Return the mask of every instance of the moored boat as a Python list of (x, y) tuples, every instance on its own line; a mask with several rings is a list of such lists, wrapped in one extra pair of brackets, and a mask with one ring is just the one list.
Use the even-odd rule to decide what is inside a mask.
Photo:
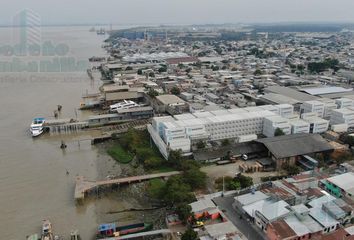
[(30, 126), (30, 131), (33, 137), (36, 137), (40, 135), (44, 132), (44, 128), (43, 126), (45, 122), (45, 118), (34, 118)]
[(97, 235), (97, 239), (103, 239), (109, 237), (117, 237), (125, 235), (137, 233), (144, 232), (152, 230), (154, 224), (150, 223), (139, 223), (131, 224), (123, 226), (117, 226), (116, 223), (109, 223), (107, 224), (101, 224), (98, 229)]

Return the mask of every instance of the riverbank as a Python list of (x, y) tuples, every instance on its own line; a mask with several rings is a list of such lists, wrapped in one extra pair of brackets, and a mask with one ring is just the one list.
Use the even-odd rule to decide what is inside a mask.
[[(154, 228), (161, 228), (165, 226), (164, 220), (166, 215), (165, 208), (157, 208), (146, 194), (146, 189), (148, 182), (144, 182), (120, 187), (111, 191), (102, 192), (97, 196), (92, 196), (86, 200), (85, 198), (84, 206), (85, 205), (95, 204), (96, 220), (99, 223), (117, 222), (121, 225), (139, 222), (150, 222), (154, 223)], [(101, 180), (109, 178), (122, 177), (140, 175), (147, 173), (142, 166), (136, 163), (134, 159), (131, 163), (124, 164), (120, 163), (112, 158), (107, 152), (107, 149), (111, 148), (115, 143), (113, 140), (97, 145), (97, 180)], [(130, 210), (132, 209), (141, 209), (141, 211)]]

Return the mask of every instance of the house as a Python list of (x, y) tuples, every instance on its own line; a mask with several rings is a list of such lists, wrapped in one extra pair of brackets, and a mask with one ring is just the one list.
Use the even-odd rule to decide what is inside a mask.
[(208, 198), (204, 199), (201, 199), (197, 201), (190, 204), (193, 213), (195, 218), (198, 219), (205, 217), (212, 219), (216, 219), (221, 217), (221, 213), (217, 208), (213, 201), (212, 201)]
[[(156, 112), (168, 112), (174, 110), (176, 110), (179, 114), (188, 110), (188, 105), (185, 101), (178, 97), (174, 95), (168, 94), (164, 94), (166, 95), (162, 95), (156, 96), (153, 106)], [(170, 114), (174, 114), (176, 113), (172, 113)]]
[(239, 236), (239, 232), (238, 230), (231, 222), (227, 221), (227, 222), (218, 223), (204, 226), (205, 230), (200, 233), (200, 240), (228, 240), (226, 239), (235, 240), (242, 240)]
[(114, 103), (124, 100), (137, 100), (144, 97), (143, 96), (144, 88), (132, 88), (127, 85), (110, 84), (106, 85), (103, 85), (102, 89), (102, 93), (103, 97), (107, 104)]
[(354, 199), (354, 173), (352, 172), (348, 172), (343, 174), (328, 178), (327, 179), (323, 181), (326, 190), (337, 197), (347, 196), (348, 197)]

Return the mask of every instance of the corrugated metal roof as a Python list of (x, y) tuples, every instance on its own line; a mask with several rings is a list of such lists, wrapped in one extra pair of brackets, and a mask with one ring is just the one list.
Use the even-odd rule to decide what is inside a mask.
[(320, 95), (327, 94), (340, 93), (353, 91), (353, 88), (349, 88), (349, 89), (341, 87), (331, 86), (330, 87), (326, 87), (308, 88), (304, 88), (300, 89), (300, 90), (312, 95)]
[(257, 142), (263, 143), (274, 156), (279, 159), (283, 158), (288, 157), (303, 155), (312, 153), (328, 151), (333, 150), (333, 147), (325, 140), (321, 136), (317, 134), (310, 134), (302, 133), (298, 134), (279, 136), (270, 138), (266, 138), (255, 140)]

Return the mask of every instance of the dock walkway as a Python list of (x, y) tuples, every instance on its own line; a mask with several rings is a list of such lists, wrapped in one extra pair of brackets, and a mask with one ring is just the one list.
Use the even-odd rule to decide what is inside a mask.
[(116, 237), (101, 239), (104, 240), (120, 240), (136, 238), (141, 237), (157, 235), (161, 234), (166, 235), (166, 234), (170, 234), (172, 233), (171, 230), (167, 229), (159, 229), (161, 230), (156, 230), (152, 231), (144, 232), (133, 234), (125, 235), (120, 237)]
[(89, 181), (85, 180), (83, 176), (80, 176), (76, 177), (75, 198), (75, 200), (83, 200), (87, 192), (98, 187), (118, 184), (127, 184), (145, 181), (148, 180), (158, 178), (167, 178), (176, 175), (180, 174), (180, 172), (178, 171), (174, 171), (170, 172), (160, 173), (146, 175), (127, 177), (108, 180), (96, 181)]

